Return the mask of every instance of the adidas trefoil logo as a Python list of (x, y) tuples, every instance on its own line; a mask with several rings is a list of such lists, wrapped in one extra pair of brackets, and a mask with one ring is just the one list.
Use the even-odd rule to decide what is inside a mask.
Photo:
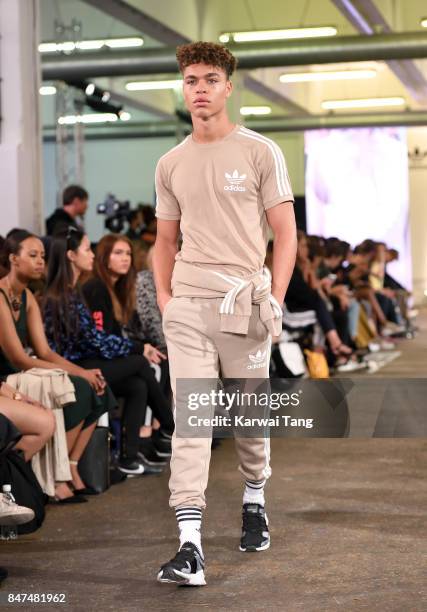
[(255, 355), (249, 354), (249, 360), (251, 361), (251, 365), (247, 365), (247, 369), (256, 369), (264, 367), (266, 365), (265, 360), (267, 352), (268, 351), (264, 351), (258, 350), (256, 354)]
[(236, 168), (231, 175), (226, 171), (225, 176), (229, 184), (224, 186), (224, 191), (246, 191), (245, 187), (241, 186), (241, 184), (245, 180), (247, 175), (245, 174), (240, 175)]

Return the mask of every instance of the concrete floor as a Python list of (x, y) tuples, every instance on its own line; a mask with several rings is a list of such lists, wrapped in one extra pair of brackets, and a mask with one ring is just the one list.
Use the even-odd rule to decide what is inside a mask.
[[(158, 567), (175, 553), (177, 541), (174, 516), (168, 508), (167, 474), (129, 480), (81, 506), (48, 508), (47, 518), (42, 529), (13, 543), (0, 543), (0, 565), (8, 567), (10, 575), (0, 592), (62, 592), (67, 594), (68, 606), (40, 606), (36, 609), (140, 611), (228, 610), (245, 611), (260, 610), (316, 612), (350, 611), (419, 612), (427, 610), (426, 558), (427, 554), (426, 522), (427, 488), (426, 483), (427, 439), (277, 439), (272, 440), (272, 477), (267, 487), (267, 508), (271, 525), (272, 547), (263, 553), (245, 554), (238, 551), (240, 524), (241, 483), (236, 470), (237, 461), (232, 442), (228, 439), (214, 452), (203, 529), (208, 586), (200, 589), (178, 588), (172, 585), (160, 585), (154, 580)], [(420, 359), (427, 343), (425, 326), (416, 340), (400, 345), (406, 355), (391, 365), (394, 375), (407, 376), (411, 360), (421, 376)], [(35, 608), (20, 605), (17, 609), (30, 610)]]

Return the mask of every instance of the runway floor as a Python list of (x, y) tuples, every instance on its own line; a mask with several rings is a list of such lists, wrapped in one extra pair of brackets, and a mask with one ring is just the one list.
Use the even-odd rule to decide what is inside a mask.
[[(272, 439), (272, 477), (266, 489), (272, 540), (271, 548), (263, 553), (247, 554), (238, 551), (242, 484), (236, 469), (237, 461), (232, 442), (227, 440), (213, 453), (203, 530), (208, 586), (199, 589), (160, 585), (155, 580), (158, 567), (175, 553), (177, 544), (174, 514), (168, 507), (168, 474), (131, 479), (80, 506), (68, 507), (50, 507), (42, 529), (13, 543), (0, 543), (0, 565), (9, 568), (9, 577), (1, 589), (2, 594), (11, 592), (66, 593), (68, 605), (14, 606), (22, 610), (42, 609), (135, 611), (260, 610), (317, 612), (352, 611), (421, 612), (427, 610), (426, 556), (427, 550), (426, 523), (427, 489), (426, 483), (427, 439)], [(402, 357), (390, 364), (392, 375), (405, 376), (412, 372), (425, 377), (425, 352), (427, 334), (425, 326), (415, 340), (401, 343)]]

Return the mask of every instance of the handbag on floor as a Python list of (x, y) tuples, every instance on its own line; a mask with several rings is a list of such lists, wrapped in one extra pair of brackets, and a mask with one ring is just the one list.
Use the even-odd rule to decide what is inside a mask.
[(105, 426), (97, 426), (94, 431), (88, 444), (79, 462), (78, 469), (81, 477), (86, 486), (93, 488), (97, 493), (102, 493), (110, 487), (110, 476), (109, 463), (110, 459), (109, 440), (109, 428)]
[(329, 369), (327, 361), (325, 356), (323, 353), (312, 351), (308, 349), (303, 350), (307, 360), (307, 366), (309, 371), (310, 377), (315, 379), (324, 378), (329, 378)]

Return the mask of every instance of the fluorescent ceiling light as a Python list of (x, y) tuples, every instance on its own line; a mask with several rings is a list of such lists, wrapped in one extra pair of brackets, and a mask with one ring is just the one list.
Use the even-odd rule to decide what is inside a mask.
[(244, 106), (240, 108), (240, 114), (244, 116), (253, 115), (266, 115), (271, 113), (271, 107), (269, 106)]
[(107, 47), (112, 49), (121, 48), (141, 47), (144, 43), (144, 40), (140, 37), (129, 37), (127, 38), (105, 39), (101, 39), (81, 41), (74, 42), (70, 41), (62, 42), (58, 43), (54, 42), (47, 42), (39, 44), (39, 52), (43, 53), (70, 52), (77, 50), (98, 50)]
[(58, 118), (58, 123), (61, 125), (73, 125), (77, 123), (89, 124), (92, 123), (99, 123), (114, 122), (118, 120), (117, 114), (112, 113), (93, 113), (95, 114), (77, 115), (72, 115), (62, 116)]
[(220, 35), (219, 39), (221, 43), (236, 42), (249, 42), (274, 40), (293, 39), (319, 37), (324, 37), (335, 36), (338, 30), (334, 27), (312, 27), (310, 28), (302, 28), (288, 29), (255, 31), (224, 33)]
[(85, 41), (81, 41), (76, 43), (76, 48), (77, 48), (81, 50), (98, 50), (104, 46), (105, 42), (104, 40), (89, 40)]
[(44, 53), (52, 53), (57, 51), (57, 44), (55, 43), (42, 43), (38, 45), (39, 52)]
[(52, 53), (61, 51), (66, 52), (71, 52), (75, 50), (76, 46), (74, 42), (69, 41), (67, 42), (57, 43), (51, 42), (53, 43), (41, 43), (38, 48), (41, 53)]
[(422, 19), (420, 23), (422, 27), (427, 28), (427, 18), (423, 18), (425, 19)]
[(304, 82), (327, 81), (344, 80), (363, 79), (374, 78), (377, 74), (376, 70), (370, 69), (363, 70), (351, 70), (315, 72), (295, 73), (290, 73), (284, 74), (279, 77), (280, 82), (285, 83), (299, 83)]
[(182, 85), (182, 79), (176, 80), (140, 81), (130, 82), (126, 84), (126, 89), (129, 91), (138, 91), (157, 90), (174, 89)]
[(131, 119), (131, 115), (129, 112), (125, 111), (120, 111), (119, 114), (120, 120), (123, 121), (128, 121)]
[(105, 45), (111, 48), (119, 48), (138, 47), (142, 46), (144, 42), (142, 38), (136, 37), (130, 38), (122, 38), (105, 40)]
[(40, 95), (46, 96), (51, 95), (55, 95), (57, 91), (55, 86), (43, 86), (39, 88), (39, 91)]
[(355, 108), (361, 108), (399, 106), (405, 105), (406, 100), (402, 97), (390, 97), (386, 98), (375, 98), (339, 100), (322, 101), (322, 108), (328, 110)]

